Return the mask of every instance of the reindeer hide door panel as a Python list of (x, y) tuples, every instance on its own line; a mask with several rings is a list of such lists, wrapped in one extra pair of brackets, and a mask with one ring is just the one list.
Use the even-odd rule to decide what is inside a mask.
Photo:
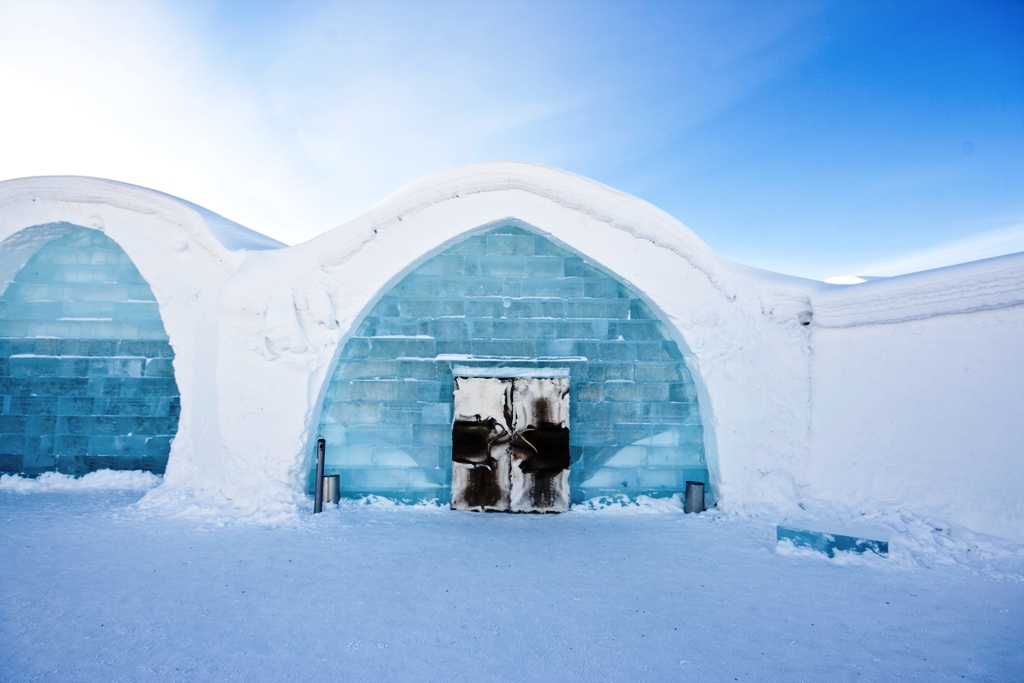
[(569, 509), (569, 382), (568, 378), (548, 379), (524, 379), (514, 379), (512, 396), (513, 422), (511, 477), (511, 509), (515, 512), (563, 512)]
[(563, 512), (569, 509), (569, 378), (532, 378), (512, 379), (456, 377), (455, 382), (455, 410), (453, 430), (452, 508), (464, 510), (531, 512)]
[(510, 457), (509, 446), (512, 417), (511, 407), (512, 381), (492, 378), (455, 378), (452, 465), (452, 508), (463, 510), (490, 511), (508, 511), (510, 507)]

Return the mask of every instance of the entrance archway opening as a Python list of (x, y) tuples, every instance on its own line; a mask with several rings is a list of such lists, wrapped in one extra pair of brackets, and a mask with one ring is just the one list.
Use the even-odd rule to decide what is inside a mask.
[(456, 377), (566, 377), (568, 382), (569, 488), (572, 501), (617, 494), (663, 496), (684, 491), (686, 480), (709, 483), (701, 418), (695, 385), (679, 348), (665, 326), (636, 292), (587, 260), (515, 221), (467, 238), (427, 260), (382, 296), (345, 344), (328, 382), (317, 431), (327, 442), (326, 473), (339, 475), (343, 496), (379, 495), (399, 500), (452, 499)]

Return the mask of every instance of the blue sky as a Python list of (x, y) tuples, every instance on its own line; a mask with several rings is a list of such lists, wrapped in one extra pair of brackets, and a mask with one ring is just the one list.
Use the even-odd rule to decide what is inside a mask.
[(1024, 4), (1015, 0), (984, 2), (425, 2), (15, 2), (0, 4), (0, 178), (58, 174), (105, 176), (174, 193), (286, 242), (295, 244), (355, 217), (408, 181), (455, 165), (493, 159), (527, 160), (565, 168), (642, 197), (679, 218), (721, 254), (742, 263), (814, 278), (845, 274), (891, 275), (1024, 249)]

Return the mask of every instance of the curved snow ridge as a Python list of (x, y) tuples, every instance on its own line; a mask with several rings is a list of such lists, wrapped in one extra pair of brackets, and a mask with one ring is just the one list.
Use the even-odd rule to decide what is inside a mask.
[(154, 191), (185, 206), (194, 211), (205, 221), (207, 227), (213, 236), (227, 249), (231, 251), (261, 251), (285, 248), (289, 245), (251, 229), (192, 202), (158, 191)]
[(520, 191), (548, 200), (668, 250), (687, 261), (691, 266), (703, 273), (716, 288), (729, 298), (735, 297), (732, 275), (724, 261), (685, 225), (662, 210), (636, 197), (576, 174), (543, 165), (523, 162), (501, 161), (466, 165), (432, 174), (407, 185), (388, 196), (366, 214), (327, 233), (332, 236), (336, 246), (320, 260), (327, 267), (342, 265), (380, 233), (410, 215), (440, 203), (479, 194)]
[(1024, 304), (1024, 252), (998, 257), (854, 285), (837, 285), (815, 293), (812, 299), (815, 324), (825, 327), (845, 327), (868, 324), (898, 322), (955, 313), (965, 313)]
[(207, 234), (220, 250), (231, 252), (279, 249), (287, 245), (232, 221), (198, 205), (163, 192), (117, 181), (81, 176), (38, 176), (0, 182), (0, 207), (14, 202), (44, 200), (54, 202), (81, 204), (105, 204), (147, 215), (154, 215), (177, 224), (206, 246), (211, 240), (203, 239)]

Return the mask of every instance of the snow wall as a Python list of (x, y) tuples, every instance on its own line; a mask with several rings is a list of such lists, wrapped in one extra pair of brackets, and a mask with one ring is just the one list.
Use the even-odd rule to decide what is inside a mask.
[(666, 325), (692, 375), (699, 402), (709, 479), (721, 506), (760, 504), (786, 509), (810, 498), (853, 509), (899, 508), (1002, 537), (1024, 540), (1024, 503), (1017, 494), (1024, 481), (1024, 393), (1019, 389), (1024, 372), (1018, 341), (1024, 331), (1024, 254), (856, 285), (830, 285), (742, 267), (716, 255), (678, 220), (636, 198), (568, 173), (535, 165), (503, 162), (473, 165), (435, 174), (401, 189), (361, 217), (303, 244), (287, 248), (187, 202), (132, 186), (86, 178), (28, 178), (0, 183), (0, 283), (3, 287), (48, 238), (47, 226), (62, 222), (103, 231), (126, 251), (154, 292), (172, 348), (182, 411), (163, 485), (149, 493), (143, 504), (157, 508), (263, 519), (292, 514), (304, 501), (308, 469), (328, 381), (343, 347), (382, 296), (418, 266), (468, 236), (513, 220), (587, 260), (634, 290)]

